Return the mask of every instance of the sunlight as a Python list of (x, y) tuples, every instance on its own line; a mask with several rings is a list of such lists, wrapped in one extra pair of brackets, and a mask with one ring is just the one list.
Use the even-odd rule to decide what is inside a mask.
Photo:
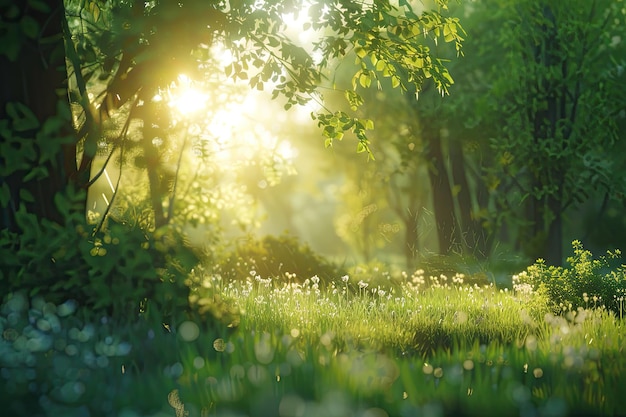
[[(153, 101), (162, 101), (170, 110), (174, 128), (183, 129), (174, 135), (180, 138), (183, 150), (188, 139), (190, 144), (187, 149), (192, 160), (202, 164), (208, 160), (213, 167), (222, 167), (229, 182), (237, 175), (259, 175), (254, 173), (262, 172), (268, 177), (259, 179), (259, 187), (264, 188), (278, 183), (283, 175), (294, 175), (296, 171), (293, 165), (299, 152), (284, 135), (284, 127), (277, 125), (282, 104), (270, 100), (269, 92), (250, 89), (247, 80), (236, 80), (214, 71), (207, 71), (201, 79), (193, 79), (187, 74), (181, 74), (168, 87), (153, 97)], [(218, 43), (211, 47), (212, 63), (207, 68), (225, 68), (234, 61), (232, 51)], [(298, 123), (308, 119), (310, 124), (310, 112), (319, 109), (319, 104), (313, 101), (306, 106), (296, 106), (289, 119), (282, 123)], [(223, 194), (236, 193), (235, 189), (226, 187)]]
[(300, 123), (310, 122), (312, 113), (316, 113), (320, 112), (323, 108), (320, 97), (314, 95), (312, 99), (306, 103), (301, 105), (296, 106), (292, 109), (295, 111), (295, 116), (296, 120)]
[(296, 158), (298, 154), (298, 149), (294, 148), (291, 142), (284, 140), (279, 143), (276, 151), (279, 156), (285, 160), (290, 161)]
[(312, 29), (309, 14), (309, 10), (311, 5), (308, 1), (303, 2), (301, 10), (297, 13), (287, 13), (282, 15), (283, 22), (287, 29), (286, 32), (290, 38), (298, 40), (299, 45), (305, 49), (311, 56), (316, 64), (322, 61), (323, 55), (320, 51), (315, 51), (313, 47), (314, 42), (319, 40), (320, 36), (319, 31)]
[(183, 74), (178, 76), (177, 84), (170, 89), (170, 97), (167, 104), (178, 113), (183, 116), (190, 116), (206, 108), (208, 99), (208, 95), (195, 87), (193, 81), (187, 76)]

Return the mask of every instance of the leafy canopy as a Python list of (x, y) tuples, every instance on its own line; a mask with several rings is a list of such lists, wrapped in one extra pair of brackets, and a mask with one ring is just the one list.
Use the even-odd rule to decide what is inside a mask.
[[(272, 90), (274, 98), (281, 96), (286, 99), (285, 109), (314, 100), (321, 100), (318, 88), (338, 58), (353, 52), (359, 65), (352, 77), (352, 90), (344, 92), (353, 111), (364, 102), (357, 90), (390, 78), (392, 87), (407, 91), (419, 91), (426, 80), (431, 79), (442, 94), (446, 94), (453, 81), (442, 60), (434, 57), (424, 38), (441, 39), (454, 44), (460, 54), (463, 30), (458, 19), (442, 15), (447, 9), (447, 0), (435, 0), (432, 10), (421, 10), (409, 1), (338, 1), (334, 0), (232, 1), (145, 2), (122, 0), (107, 2), (81, 0), (67, 2), (68, 16), (74, 17), (73, 38), (80, 56), (80, 67), (88, 78), (96, 74), (107, 86), (94, 104), (83, 96), (79, 100), (95, 120), (109, 117), (111, 113), (138, 97), (135, 107), (148, 102), (158, 91), (166, 87), (182, 73), (196, 80), (221, 70), (234, 80), (247, 80), (251, 88)], [(372, 121), (359, 119), (346, 113), (323, 108), (312, 117), (317, 119), (329, 146), (348, 131), (353, 132), (359, 141), (358, 150), (371, 154), (365, 132), (374, 126)], [(305, 12), (309, 15), (300, 28), (302, 32), (313, 31), (317, 39), (313, 45), (303, 45), (289, 37), (285, 17), (289, 15), (296, 17)], [(226, 49), (232, 59), (221, 68), (217, 68), (215, 57), (216, 47)], [(94, 153), (95, 143), (87, 140), (85, 150)]]

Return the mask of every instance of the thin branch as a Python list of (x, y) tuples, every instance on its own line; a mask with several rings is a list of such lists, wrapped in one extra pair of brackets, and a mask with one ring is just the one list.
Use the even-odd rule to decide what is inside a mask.
[[(92, 236), (95, 236), (102, 228), (105, 222), (109, 215), (111, 208), (112, 207), (118, 192), (122, 175), (123, 164), (120, 162), (118, 177), (116, 182), (115, 189), (107, 206), (103, 214), (100, 222), (97, 226), (92, 233)], [(124, 151), (125, 147), (122, 141), (120, 152), (120, 158), (123, 158)]]
[[(137, 98), (131, 107), (128, 116), (122, 129), (117, 139), (118, 141), (123, 143), (127, 135), (133, 111), (136, 108)], [(113, 148), (105, 161), (103, 166), (97, 174), (88, 182), (87, 187), (89, 187), (95, 183), (105, 170), (117, 146), (117, 141)]]

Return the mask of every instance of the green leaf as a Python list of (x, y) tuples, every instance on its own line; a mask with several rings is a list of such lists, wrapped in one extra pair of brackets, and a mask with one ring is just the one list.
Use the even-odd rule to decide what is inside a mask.
[(21, 45), (20, 36), (16, 27), (10, 25), (7, 31), (0, 39), (0, 55), (5, 55), (10, 62), (16, 62), (18, 58), (21, 49)]
[(19, 194), (20, 200), (26, 202), (31, 203), (35, 202), (35, 199), (31, 192), (25, 189), (20, 189)]
[(98, 22), (100, 14), (100, 9), (96, 1), (92, 1), (89, 5), (89, 9), (93, 16), (95, 22)]
[(69, 216), (70, 210), (70, 204), (65, 196), (64, 197), (61, 193), (57, 193), (54, 197), (54, 201), (59, 213), (66, 217)]
[(39, 180), (45, 178), (49, 175), (47, 168), (44, 166), (34, 166), (24, 177), (24, 182), (27, 182), (33, 180)]
[(20, 132), (37, 129), (39, 126), (39, 121), (31, 110), (23, 104), (19, 102), (11, 102), (6, 104), (6, 110), (8, 115), (12, 120), (14, 130)]
[(368, 74), (364, 73), (360, 73), (362, 74), (359, 77), (359, 84), (364, 88), (369, 88), (371, 84), (371, 78)]
[(40, 30), (38, 22), (30, 16), (26, 15), (21, 19), (20, 23), (20, 27), (22, 31), (28, 38), (32, 39), (36, 39), (39, 35), (39, 30)]
[(358, 57), (362, 59), (363, 58), (367, 55), (367, 51), (364, 48), (360, 47), (356, 47), (355, 49), (355, 53)]
[(72, 121), (72, 115), (71, 108), (68, 102), (63, 100), (58, 100), (56, 108), (57, 113), (57, 117), (63, 120), (68, 121)]
[(232, 63), (224, 67), (224, 72), (227, 77), (230, 77), (233, 72), (234, 68), (234, 66)]
[(274, 36), (270, 36), (266, 39), (268, 39), (268, 42), (267, 42), (270, 47), (277, 47), (280, 45), (280, 41), (275, 37)]
[(28, 212), (22, 203), (19, 208), (15, 213), (15, 221), (20, 230), (24, 231), (24, 233), (27, 233), (29, 238), (35, 239), (39, 239), (41, 234), (41, 228), (37, 221), (37, 217), (33, 214)]

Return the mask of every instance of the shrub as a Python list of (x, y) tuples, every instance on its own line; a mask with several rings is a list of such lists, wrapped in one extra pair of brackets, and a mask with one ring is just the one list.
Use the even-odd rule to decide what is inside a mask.
[(218, 264), (215, 272), (220, 274), (225, 280), (240, 279), (248, 277), (252, 274), (258, 275), (264, 278), (282, 278), (292, 281), (301, 282), (316, 275), (324, 282), (328, 283), (339, 278), (346, 273), (342, 268), (326, 260), (311, 249), (308, 245), (301, 243), (294, 237), (289, 235), (275, 236), (268, 235), (259, 240), (255, 239), (250, 239), (239, 245), (231, 252), (227, 254)]
[(106, 230), (93, 234), (90, 227), (79, 215), (66, 213), (66, 221), (64, 225), (46, 220), (20, 209), (15, 216), (21, 231), (17, 234), (4, 229), (0, 233), (0, 257), (2, 264), (0, 271), (0, 289), (3, 294), (24, 291), (30, 296), (45, 294), (47, 300), (54, 303), (61, 303), (68, 299), (80, 300), (81, 304), (94, 315), (103, 314), (124, 318), (135, 316), (143, 309), (150, 305), (161, 314), (171, 315), (186, 308), (188, 292), (184, 282), (188, 272), (197, 262), (194, 252), (182, 244), (181, 237), (169, 228), (150, 233), (139, 228), (112, 222)]
[(619, 259), (620, 251), (608, 252), (606, 256), (601, 256), (595, 260), (590, 251), (584, 249), (580, 241), (572, 241), (574, 255), (567, 258), (568, 267), (547, 266), (542, 258), (521, 273), (513, 277), (513, 287), (518, 291), (537, 291), (541, 289), (546, 291), (553, 309), (556, 313), (581, 307), (605, 307), (617, 313), (621, 313), (623, 297), (626, 292), (626, 272), (624, 264), (613, 269), (611, 260)]

